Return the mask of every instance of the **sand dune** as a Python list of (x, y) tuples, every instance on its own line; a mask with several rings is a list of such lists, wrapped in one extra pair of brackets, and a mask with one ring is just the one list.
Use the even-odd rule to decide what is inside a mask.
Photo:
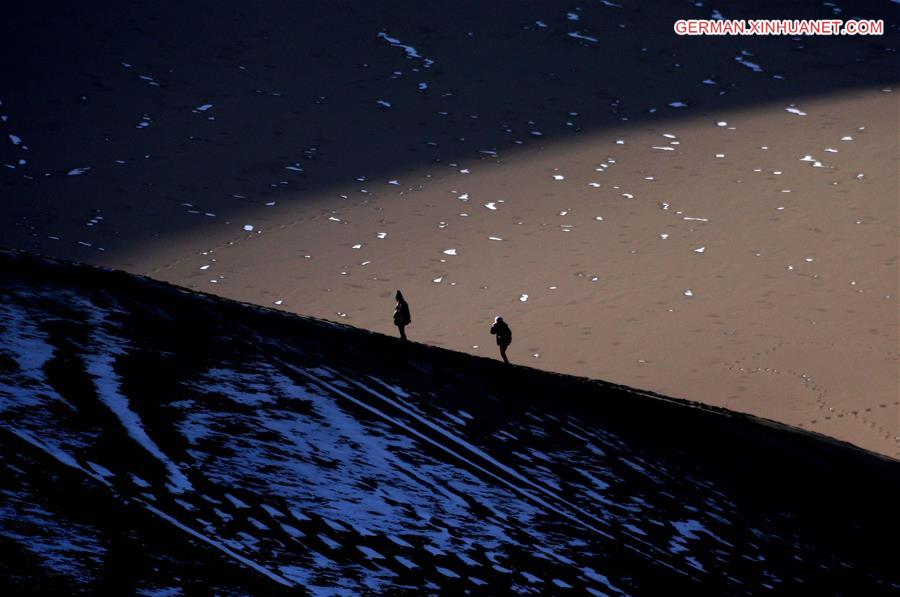
[(0, 256), (0, 541), (0, 586), (6, 594), (297, 594), (442, 592), (610, 594), (812, 592), (886, 593), (900, 586), (890, 542), (896, 535), (900, 463), (831, 439), (756, 418), (615, 385), (518, 367), (192, 292), (148, 279), (1, 251)]
[[(748, 3), (738, 6), (624, 3), (453, 3), (414, 13), (404, 3), (263, 3), (255, 4), (192, 3), (168, 8), (125, 3), (100, 11), (82, 2), (50, 16), (30, 7), (3, 25), (4, 55), (19, 56), (4, 76), (0, 184), (4, 198), (1, 245), (120, 268), (214, 293), (390, 334), (393, 291), (401, 287), (414, 310), (411, 339), (480, 355), (497, 355), (486, 327), (501, 312), (516, 334), (510, 355), (517, 363), (617, 382), (754, 414), (828, 434), (895, 458), (900, 457), (900, 407), (898, 403), (898, 114), (896, 6), (870, 1), (843, 8), (819, 3)], [(728, 17), (884, 18), (888, 29), (882, 37), (679, 38), (670, 30), (676, 18), (708, 18), (716, 10)]]

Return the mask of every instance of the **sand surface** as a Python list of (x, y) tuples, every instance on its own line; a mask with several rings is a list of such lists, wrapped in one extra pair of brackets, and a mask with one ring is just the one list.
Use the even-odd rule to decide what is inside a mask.
[[(26, 13), (2, 26), (5, 55), (17, 55), (0, 93), (0, 187), (3, 199), (0, 245), (134, 271), (207, 292), (392, 334), (393, 292), (402, 289), (413, 311), (409, 339), (497, 358), (488, 325), (500, 313), (514, 330), (510, 358), (518, 364), (602, 379), (747, 412), (823, 433), (895, 458), (900, 457), (900, 407), (898, 403), (898, 99), (897, 6), (887, 2), (858, 3), (839, 15), (886, 19), (885, 36), (817, 38), (679, 38), (670, 29), (676, 18), (709, 18), (715, 5), (616, 3), (452, 3), (413, 13), (404, 4), (270, 3), (231, 5), (207, 3), (162, 7), (124, 3), (107, 12), (80, 5), (52, 15)], [(832, 18), (836, 7), (811, 2), (784, 7), (775, 2), (730, 7), (726, 17)]]
[(627, 387), (520, 367), (353, 328), (182, 290), (144, 277), (0, 250), (0, 473), (2, 546), (0, 589), (4, 595), (102, 594), (392, 595), (418, 588), (449, 594), (571, 593), (580, 595), (761, 593), (881, 595), (900, 590), (900, 570), (889, 541), (900, 534), (900, 463), (821, 436), (722, 409), (701, 408)]

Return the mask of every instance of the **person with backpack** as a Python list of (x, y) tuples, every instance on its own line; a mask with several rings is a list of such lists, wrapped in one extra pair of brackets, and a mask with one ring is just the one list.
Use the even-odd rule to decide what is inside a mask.
[(493, 324), (490, 329), (490, 333), (496, 336), (496, 341), (499, 348), (502, 359), (506, 364), (510, 363), (506, 354), (507, 347), (511, 344), (512, 338), (511, 330), (501, 316), (497, 316), (495, 319)]
[(411, 319), (410, 310), (408, 304), (405, 300), (400, 290), (397, 290), (395, 297), (397, 301), (393, 316), (394, 325), (398, 327), (402, 341), (407, 339), (405, 332), (405, 327), (411, 323)]

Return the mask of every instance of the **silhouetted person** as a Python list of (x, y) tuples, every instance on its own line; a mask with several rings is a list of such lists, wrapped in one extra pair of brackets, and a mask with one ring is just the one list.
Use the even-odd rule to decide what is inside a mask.
[(511, 344), (512, 338), (511, 330), (501, 316), (497, 316), (493, 324), (490, 329), (490, 333), (496, 336), (496, 342), (499, 347), (501, 356), (503, 360), (506, 364), (510, 364), (506, 354), (507, 347)]
[(405, 326), (411, 324), (411, 319), (409, 307), (399, 289), (396, 293), (396, 297), (397, 302), (393, 316), (394, 324), (399, 330), (401, 339), (406, 340), (405, 330)]

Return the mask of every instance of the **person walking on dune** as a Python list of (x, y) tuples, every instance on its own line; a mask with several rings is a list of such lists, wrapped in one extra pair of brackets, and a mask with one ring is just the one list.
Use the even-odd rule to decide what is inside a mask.
[(502, 359), (506, 364), (510, 364), (506, 354), (507, 347), (511, 344), (512, 338), (512, 334), (511, 330), (501, 316), (497, 316), (495, 319), (493, 324), (490, 329), (490, 333), (496, 336), (496, 341), (499, 348)]
[(411, 323), (411, 317), (409, 307), (400, 290), (398, 290), (395, 297), (397, 301), (393, 316), (394, 325), (398, 327), (401, 339), (406, 341), (405, 327)]

